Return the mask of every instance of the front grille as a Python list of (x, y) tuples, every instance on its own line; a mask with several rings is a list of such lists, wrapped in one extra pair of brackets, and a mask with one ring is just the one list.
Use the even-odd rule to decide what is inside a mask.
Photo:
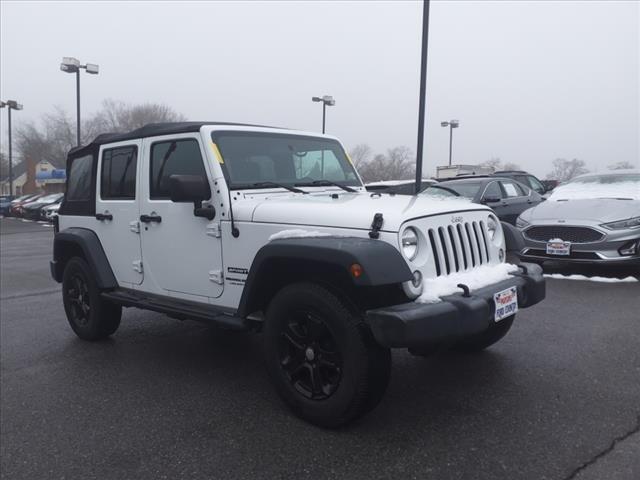
[(546, 242), (552, 239), (560, 239), (564, 241), (568, 241), (574, 243), (582, 243), (597, 242), (605, 236), (600, 232), (594, 229), (587, 227), (557, 226), (553, 225), (548, 226), (535, 226), (531, 227), (524, 232), (525, 237), (531, 240), (538, 241), (542, 241)]
[(484, 221), (473, 221), (448, 226), (428, 229), (426, 233), (434, 260), (437, 276), (445, 275), (466, 270), (489, 263), (488, 235)]

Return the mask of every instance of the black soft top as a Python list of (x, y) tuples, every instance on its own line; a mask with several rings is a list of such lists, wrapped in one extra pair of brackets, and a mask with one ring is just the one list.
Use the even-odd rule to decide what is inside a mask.
[(227, 122), (213, 122), (192, 121), (188, 122), (177, 122), (155, 123), (148, 124), (135, 130), (125, 133), (107, 133), (98, 135), (90, 144), (75, 147), (69, 151), (76, 157), (78, 153), (82, 154), (85, 149), (88, 153), (103, 144), (124, 141), (134, 139), (163, 135), (193, 132), (199, 131), (202, 126), (210, 125), (242, 126), (268, 128), (281, 128), (261, 125), (246, 124)]

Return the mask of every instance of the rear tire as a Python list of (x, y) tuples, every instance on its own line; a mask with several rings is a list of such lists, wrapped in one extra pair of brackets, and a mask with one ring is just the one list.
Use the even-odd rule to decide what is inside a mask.
[(479, 352), (489, 347), (499, 341), (507, 334), (511, 327), (515, 318), (515, 314), (510, 317), (507, 317), (483, 332), (465, 339), (459, 342), (453, 346), (452, 350), (468, 353), (472, 353)]
[(380, 402), (389, 382), (391, 361), (390, 350), (378, 345), (359, 314), (353, 313), (340, 298), (321, 286), (310, 283), (297, 283), (285, 287), (276, 294), (268, 307), (263, 334), (265, 364), (278, 393), (295, 414), (306, 421), (322, 427), (337, 428), (369, 412)]
[(90, 341), (99, 340), (110, 336), (118, 329), (121, 319), (122, 307), (109, 302), (102, 299), (98, 288), (89, 266), (83, 258), (74, 257), (67, 262), (64, 270), (62, 283), (63, 295), (63, 302), (67, 318), (71, 327), (79, 338)]

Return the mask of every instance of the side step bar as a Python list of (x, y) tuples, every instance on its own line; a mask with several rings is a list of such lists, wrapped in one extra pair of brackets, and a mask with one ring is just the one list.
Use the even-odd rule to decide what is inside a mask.
[(164, 313), (171, 317), (181, 319), (191, 319), (231, 330), (250, 330), (250, 324), (245, 319), (235, 316), (234, 312), (209, 305), (164, 296), (154, 295), (122, 288), (101, 293), (102, 298), (125, 307), (132, 307)]

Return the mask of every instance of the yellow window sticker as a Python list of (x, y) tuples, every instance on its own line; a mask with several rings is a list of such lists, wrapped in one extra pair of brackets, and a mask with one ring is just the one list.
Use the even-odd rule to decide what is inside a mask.
[(217, 143), (211, 142), (211, 147), (214, 154), (216, 158), (220, 164), (224, 164), (224, 161), (222, 156), (216, 144)]

